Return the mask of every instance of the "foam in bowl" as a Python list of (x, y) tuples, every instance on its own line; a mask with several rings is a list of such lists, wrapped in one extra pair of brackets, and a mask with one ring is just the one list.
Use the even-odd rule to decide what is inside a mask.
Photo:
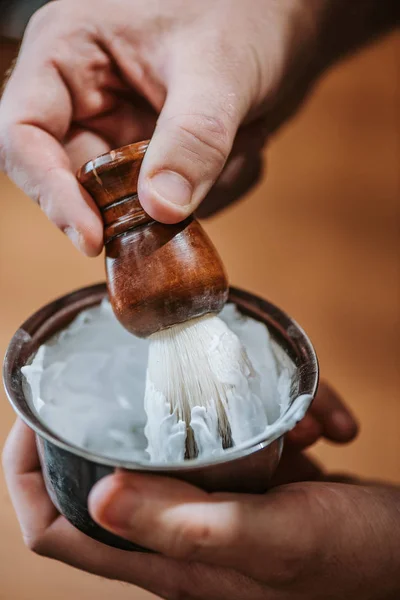
[[(22, 367), (26, 397), (42, 422), (51, 430), (66, 441), (101, 456), (149, 464), (148, 442), (145, 433), (147, 417), (144, 407), (144, 396), (149, 342), (129, 334), (117, 321), (108, 301), (104, 300), (101, 304), (81, 312), (68, 327), (54, 336), (37, 351), (30, 364)], [(272, 441), (293, 427), (304, 415), (310, 400), (309, 396), (298, 397), (289, 408), (290, 390), (296, 367), (292, 361), (271, 337), (265, 324), (241, 314), (233, 304), (227, 304), (220, 316), (238, 337), (244, 346), (258, 378), (257, 387), (258, 392), (257, 415), (253, 415), (250, 423), (243, 419), (243, 430), (250, 439), (243, 439), (243, 445), (251, 439)], [(182, 450), (177, 451), (176, 440), (171, 438), (171, 428), (160, 428), (159, 448), (164, 450), (157, 455), (157, 463), (174, 464), (184, 460), (184, 438), (182, 438)], [(210, 459), (225, 452), (217, 443), (202, 446), (199, 459)]]

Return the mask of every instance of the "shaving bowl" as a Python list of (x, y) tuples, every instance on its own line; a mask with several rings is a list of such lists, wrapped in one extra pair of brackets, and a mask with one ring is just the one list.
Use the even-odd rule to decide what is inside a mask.
[(229, 301), (235, 304), (240, 312), (264, 323), (268, 328), (272, 339), (290, 358), (295, 366), (288, 405), (276, 422), (271, 434), (258, 437), (237, 448), (233, 448), (212, 460), (197, 460), (178, 465), (156, 465), (104, 457), (74, 445), (55, 433), (42, 422), (26, 397), (24, 390), (24, 378), (20, 369), (30, 362), (40, 346), (52, 336), (64, 328), (82, 311), (98, 304), (107, 296), (106, 284), (98, 284), (68, 294), (46, 305), (24, 322), (12, 338), (5, 356), (3, 373), (5, 389), (10, 402), (18, 416), (35, 432), (38, 451), (44, 479), (49, 496), (60, 513), (76, 528), (98, 541), (120, 549), (142, 551), (146, 550), (105, 530), (93, 521), (88, 511), (88, 496), (94, 485), (102, 478), (114, 472), (116, 468), (162, 475), (179, 478), (209, 491), (221, 491), (255, 493), (264, 493), (279, 463), (285, 434), (301, 419), (313, 400), (318, 386), (318, 364), (316, 354), (308, 337), (295, 321), (274, 305), (248, 292), (235, 288), (230, 288)]

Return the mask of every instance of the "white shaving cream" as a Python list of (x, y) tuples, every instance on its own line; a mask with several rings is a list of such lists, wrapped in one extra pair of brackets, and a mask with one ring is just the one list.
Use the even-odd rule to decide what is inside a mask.
[[(40, 347), (30, 364), (21, 369), (26, 380), (25, 391), (27, 398), (43, 423), (65, 440), (77, 446), (106, 457), (133, 461), (175, 464), (183, 461), (186, 435), (185, 425), (171, 414), (162, 398), (145, 411), (144, 403), (149, 341), (131, 336), (117, 321), (108, 301), (104, 300), (100, 305), (81, 312), (69, 326)], [(239, 447), (254, 438), (272, 440), (291, 428), (304, 414), (310, 400), (308, 396), (299, 397), (288, 411), (291, 382), (296, 370), (293, 362), (271, 338), (265, 325), (249, 317), (241, 315), (234, 305), (228, 304), (219, 316), (238, 337), (245, 349), (256, 374), (256, 389), (252, 382), (254, 402), (245, 415), (239, 414), (234, 405), (230, 406), (230, 418), (235, 434), (235, 444)], [(216, 419), (199, 407), (192, 409), (191, 425), (196, 437), (200, 459), (211, 458), (225, 452), (218, 441), (215, 427)], [(151, 420), (160, 423), (158, 436), (152, 435), (150, 441), (146, 436)]]

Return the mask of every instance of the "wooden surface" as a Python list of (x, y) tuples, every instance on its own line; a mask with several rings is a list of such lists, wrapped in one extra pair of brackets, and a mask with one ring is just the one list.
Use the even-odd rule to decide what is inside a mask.
[[(399, 39), (392, 37), (339, 66), (324, 79), (297, 119), (283, 130), (269, 148), (266, 180), (248, 199), (205, 226), (223, 256), (233, 283), (269, 298), (292, 314), (309, 333), (317, 348), (323, 375), (335, 384), (361, 421), (361, 438), (350, 447), (340, 448), (320, 443), (313, 452), (330, 468), (400, 482), (400, 346), (399, 167), (398, 76)], [(2, 355), (11, 336), (24, 318), (49, 300), (72, 289), (103, 279), (103, 259), (85, 259), (51, 226), (37, 208), (9, 183), (4, 176), (0, 176), (2, 216), (0, 223), (0, 347)], [(0, 482), (0, 600), (71, 600), (146, 599), (153, 596), (116, 582), (105, 581), (33, 555), (24, 548), (2, 478)], [(0, 392), (0, 437), (3, 442), (15, 416)], [(4, 47), (0, 58), (4, 68), (12, 56)]]

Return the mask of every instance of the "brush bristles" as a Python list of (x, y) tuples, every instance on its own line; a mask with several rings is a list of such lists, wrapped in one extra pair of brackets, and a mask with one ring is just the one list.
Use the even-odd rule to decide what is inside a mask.
[[(150, 341), (145, 403), (147, 415), (151, 414), (155, 398), (163, 398), (169, 407), (170, 414), (175, 416), (177, 421), (183, 421), (186, 426), (186, 447), (185, 458), (194, 458), (199, 454), (195, 433), (191, 424), (194, 408), (201, 407), (209, 423), (215, 422), (216, 427), (215, 436), (219, 438), (223, 448), (227, 448), (233, 445), (231, 428), (228, 416), (230, 396), (237, 396), (244, 380), (251, 375), (252, 369), (243, 346), (237, 337), (222, 320), (215, 316), (205, 316), (165, 330), (151, 336)], [(161, 434), (155, 420), (149, 419), (147, 430), (151, 455), (152, 439)]]

